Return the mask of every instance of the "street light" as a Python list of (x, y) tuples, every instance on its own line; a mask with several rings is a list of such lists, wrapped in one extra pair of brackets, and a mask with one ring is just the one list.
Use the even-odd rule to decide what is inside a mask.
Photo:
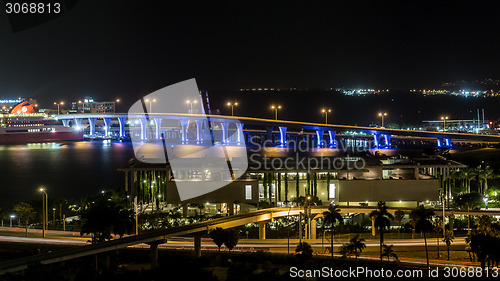
[(55, 218), (56, 208), (53, 208), (53, 228), (55, 225)]
[(63, 103), (65, 102), (60, 101), (62, 102), (56, 103), (58, 102), (54, 102), (54, 105), (57, 105), (58, 109), (58, 116), (60, 113), (60, 106), (65, 104)]
[(278, 120), (278, 110), (282, 108), (281, 105), (275, 106), (276, 105), (272, 105), (271, 108), (272, 109), (275, 111), (275, 120)]
[(381, 113), (383, 112), (381, 112), (377, 115), (381, 117), (381, 126), (383, 129), (384, 125), (384, 117), (388, 115), (387, 114), (386, 112)]
[(12, 229), (12, 220), (17, 216), (14, 215), (10, 215), (10, 226)]
[(149, 102), (149, 113), (152, 113), (152, 103), (155, 103), (156, 101), (156, 99), (152, 99), (152, 100), (147, 99), (144, 101)]
[(230, 106), (231, 108), (231, 116), (234, 116), (234, 106), (238, 106), (238, 103), (237, 102), (233, 103), (229, 102), (228, 101), (227, 106)]
[(120, 99), (116, 99), (115, 102), (116, 103), (115, 108), (115, 112), (117, 112), (117, 104), (120, 103)]
[(43, 219), (42, 226), (42, 235), (44, 239), (45, 237), (45, 232), (47, 223), (48, 211), (47, 205), (48, 201), (48, 196), (44, 188), (39, 188), (40, 192), (42, 192), (42, 221)]
[(321, 112), (325, 114), (325, 124), (328, 124), (328, 113), (330, 113), (333, 111), (330, 109), (322, 109)]
[(190, 105), (190, 114), (193, 114), (193, 104), (196, 104), (197, 102), (197, 100), (194, 100), (190, 101), (192, 100), (187, 100), (186, 103)]
[(443, 120), (443, 124), (444, 122), (443, 127), (443, 131), (446, 131), (446, 120), (448, 120), (448, 116), (443, 116), (442, 115), (441, 120)]
[(84, 103), (80, 100), (77, 102), (80, 104), (82, 104), (82, 113), (84, 113), (84, 107), (85, 103)]

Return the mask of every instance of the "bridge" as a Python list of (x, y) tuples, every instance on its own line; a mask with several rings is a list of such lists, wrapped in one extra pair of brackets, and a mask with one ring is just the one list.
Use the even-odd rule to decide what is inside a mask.
[[(0, 275), (27, 269), (29, 264), (39, 263), (43, 265), (55, 263), (77, 258), (104, 253), (127, 247), (145, 243), (150, 245), (152, 266), (157, 265), (158, 253), (158, 245), (165, 243), (169, 237), (188, 235), (194, 235), (194, 248), (196, 257), (201, 255), (201, 234), (208, 232), (218, 227), (225, 228), (231, 228), (251, 223), (259, 223), (259, 239), (265, 239), (265, 224), (270, 221), (276, 218), (290, 216), (298, 216), (306, 218), (306, 227), (305, 231), (306, 239), (314, 239), (316, 236), (316, 225), (315, 220), (322, 216), (323, 212), (327, 211), (327, 207), (311, 206), (307, 208), (301, 207), (279, 207), (266, 209), (205, 221), (183, 226), (162, 230), (153, 231), (133, 236), (129, 236), (96, 244), (85, 245), (27, 257), (0, 263)], [(452, 210), (446, 210), (444, 215), (448, 216), (452, 214), (457, 215), (500, 215), (500, 211), (492, 211), (476, 210), (472, 211)], [(352, 213), (369, 213), (374, 210), (374, 207), (360, 207), (339, 206), (340, 212), (345, 214)], [(402, 210), (408, 214), (412, 209), (396, 209), (392, 208), (388, 210), (391, 214), (398, 210)], [(442, 210), (435, 209), (435, 214), (441, 214)], [(299, 237), (302, 237), (302, 228), (299, 228)]]
[[(236, 144), (256, 139), (262, 143), (266, 141), (280, 145), (285, 145), (292, 141), (299, 141), (307, 137), (312, 137), (312, 141), (318, 146), (332, 147), (336, 145), (337, 132), (355, 132), (362, 135), (357, 137), (372, 140), (375, 147), (390, 147), (392, 143), (392, 137), (396, 137), (400, 139), (420, 139), (435, 140), (437, 147), (452, 147), (454, 142), (475, 142), (495, 144), (500, 142), (500, 135), (473, 134), (456, 132), (442, 132), (380, 128), (347, 125), (327, 124), (293, 121), (219, 115), (152, 113), (146, 115), (142, 113), (133, 114), (107, 113), (100, 114), (74, 114), (56, 115), (57, 119), (62, 120), (64, 126), (73, 126), (78, 129), (83, 129), (83, 124), (88, 124), (90, 137), (96, 137), (96, 121), (101, 118), (104, 122), (104, 137), (111, 137), (111, 120), (118, 119), (118, 138), (126, 137), (126, 128), (127, 121), (129, 128), (136, 127), (141, 141), (158, 140), (162, 139), (187, 143), (202, 142), (210, 137), (203, 133), (203, 129), (209, 126), (215, 131), (214, 140), (227, 144)], [(189, 136), (188, 128), (195, 127), (193, 136)], [(161, 126), (167, 122), (171, 127)]]

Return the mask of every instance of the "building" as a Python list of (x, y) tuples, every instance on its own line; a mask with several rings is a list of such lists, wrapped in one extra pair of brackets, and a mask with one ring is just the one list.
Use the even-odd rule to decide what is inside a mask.
[(115, 108), (116, 106), (115, 101), (109, 101), (99, 102), (95, 101), (92, 97), (86, 97), (82, 100), (71, 102), (71, 108), (68, 113), (115, 113)]
[(29, 105), (30, 103), (36, 110), (38, 107), (37, 100), (30, 97), (29, 98), (25, 98), (5, 99), (1, 99), (0, 102), (0, 113), (3, 114), (7, 114), (18, 104), (24, 101), (28, 101)]
[[(216, 213), (234, 213), (251, 211), (264, 202), (274, 206), (287, 206), (298, 202), (308, 196), (313, 196), (316, 204), (328, 205), (332, 203), (342, 206), (376, 206), (378, 201), (385, 201), (388, 206), (413, 208), (422, 203), (431, 206), (441, 205), (442, 200), (450, 197), (446, 188), (446, 180), (452, 170), (461, 169), (467, 167), (457, 162), (448, 160), (440, 156), (389, 157), (383, 156), (368, 156), (358, 157), (347, 156), (343, 157), (321, 157), (321, 167), (309, 170), (301, 169), (273, 169), (265, 168), (264, 158), (261, 163), (252, 163), (244, 175), (237, 180), (227, 179), (228, 185), (210, 193), (181, 202), (175, 185), (175, 181), (190, 181), (202, 183), (209, 176), (206, 171), (186, 169), (173, 172), (168, 164), (146, 164), (132, 159), (127, 167), (119, 169), (125, 176), (125, 188), (130, 199), (137, 197), (139, 204), (149, 204), (153, 210), (184, 206), (186, 216), (189, 212), (189, 206), (204, 204), (207, 210)], [(266, 158), (268, 162), (279, 162), (278, 158)]]

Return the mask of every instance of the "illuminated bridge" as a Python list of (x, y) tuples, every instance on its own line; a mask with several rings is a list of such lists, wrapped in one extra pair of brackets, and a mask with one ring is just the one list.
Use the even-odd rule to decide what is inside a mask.
[[(450, 147), (459, 143), (480, 143), (485, 144), (500, 143), (500, 135), (470, 134), (466, 133), (408, 130), (316, 123), (232, 116), (195, 114), (183, 114), (151, 113), (146, 115), (142, 113), (134, 114), (103, 114), (74, 114), (58, 115), (57, 118), (62, 121), (65, 126), (72, 126), (78, 129), (89, 128), (89, 137), (95, 137), (99, 135), (96, 130), (97, 120), (103, 120), (103, 137), (110, 137), (114, 135), (112, 131), (112, 121), (117, 125), (116, 136), (122, 138), (126, 137), (127, 127), (130, 134), (131, 128), (135, 128), (139, 138), (143, 141), (159, 140), (178, 141), (184, 143), (191, 143), (202, 142), (212, 137), (217, 142), (228, 144), (237, 144), (250, 141), (280, 145), (285, 145), (291, 141), (298, 141), (306, 139), (318, 146), (333, 147), (338, 144), (339, 139), (346, 141), (352, 145), (367, 146), (367, 142), (373, 142), (373, 147), (391, 147), (394, 138), (400, 143), (418, 140), (422, 141), (431, 142), (438, 147)], [(209, 125), (212, 130), (213, 136), (204, 134)]]

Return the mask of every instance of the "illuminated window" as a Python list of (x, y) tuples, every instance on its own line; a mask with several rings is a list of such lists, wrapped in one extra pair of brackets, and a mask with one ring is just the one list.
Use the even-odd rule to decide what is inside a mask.
[(332, 182), (329, 186), (329, 199), (334, 199), (335, 197), (336, 185), (333, 183)]
[(245, 199), (247, 200), (251, 200), (252, 198), (252, 186), (250, 185), (245, 185)]

